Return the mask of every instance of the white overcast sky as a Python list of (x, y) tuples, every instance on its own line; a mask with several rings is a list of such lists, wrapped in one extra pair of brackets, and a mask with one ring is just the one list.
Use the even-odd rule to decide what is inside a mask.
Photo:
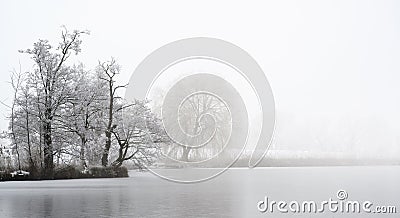
[[(121, 84), (127, 82), (135, 68), (147, 55), (164, 44), (183, 38), (202, 36), (219, 38), (233, 43), (249, 52), (264, 70), (274, 92), (277, 112), (277, 143), (300, 147), (306, 144), (318, 143), (315, 138), (332, 146), (349, 142), (354, 135), (361, 139), (361, 150), (367, 150), (371, 153), (384, 150), (394, 153), (400, 154), (400, 59), (400, 1), (346, 1), (231, 1), (70, 1), (9, 1), (0, 2), (0, 100), (10, 103), (11, 97), (11, 88), (7, 83), (10, 71), (21, 63), (23, 70), (29, 70), (32, 64), (26, 56), (18, 53), (18, 49), (26, 49), (39, 39), (48, 39), (53, 43), (57, 42), (61, 30), (60, 26), (64, 25), (71, 29), (87, 29), (91, 31), (91, 35), (83, 37), (82, 52), (77, 59), (85, 64), (88, 69), (94, 69), (98, 60), (104, 60), (114, 56), (122, 66)], [(0, 106), (0, 129), (5, 130), (8, 124), (5, 118), (9, 112), (4, 106)]]

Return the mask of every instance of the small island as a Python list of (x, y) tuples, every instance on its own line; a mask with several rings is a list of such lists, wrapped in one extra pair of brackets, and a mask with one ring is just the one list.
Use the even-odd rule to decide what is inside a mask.
[(128, 177), (128, 171), (124, 163), (130, 161), (127, 165), (131, 169), (141, 169), (152, 164), (158, 157), (161, 145), (169, 141), (159, 119), (151, 111), (146, 100), (136, 100), (129, 102), (122, 97), (121, 92), (128, 85), (117, 83), (121, 68), (114, 58), (108, 61), (100, 61), (95, 69), (86, 69), (85, 64), (73, 60), (81, 51), (82, 39), (88, 35), (90, 31), (70, 31), (63, 26), (59, 43), (52, 44), (47, 40), (41, 39), (34, 43), (33, 47), (18, 51), (32, 60), (33, 65), (28, 71), (16, 70), (12, 71), (10, 82), (13, 89), (12, 100), (10, 104), (3, 103), (9, 110), (9, 129), (1, 134), (2, 142), (0, 148), (0, 181), (13, 180), (38, 180), (94, 178)]

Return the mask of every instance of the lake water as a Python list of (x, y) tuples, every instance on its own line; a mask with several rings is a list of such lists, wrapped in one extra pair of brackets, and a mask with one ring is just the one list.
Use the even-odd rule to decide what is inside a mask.
[[(148, 172), (130, 172), (130, 178), (104, 179), (86, 179), (76, 180), (0, 182), (0, 217), (289, 217), (400, 217), (400, 167), (396, 166), (386, 167), (379, 167), (327, 167), (230, 169), (221, 175), (209, 181), (193, 184), (181, 184), (167, 181), (159, 178)], [(291, 213), (285, 214), (278, 211), (262, 213), (257, 210), (257, 203), (267, 196), (270, 200), (279, 201), (298, 201), (313, 200), (319, 202), (332, 198), (336, 199), (337, 190), (345, 190), (348, 194), (348, 200), (371, 201), (376, 205), (397, 207), (397, 214), (371, 214), (333, 213), (327, 210), (323, 213)]]

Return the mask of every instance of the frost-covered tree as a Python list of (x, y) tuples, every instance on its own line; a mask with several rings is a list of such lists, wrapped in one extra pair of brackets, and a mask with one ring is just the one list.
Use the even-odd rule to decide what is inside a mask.
[(19, 72), (20, 73), (13, 73), (11, 79), (11, 84), (14, 90), (14, 95), (10, 109), (9, 138), (17, 156), (18, 168), (19, 170), (23, 166), (28, 165), (32, 175), (36, 176), (37, 170), (37, 160), (36, 155), (33, 149), (36, 135), (34, 126), (38, 124), (35, 118), (33, 107), (33, 96), (30, 91), (30, 87), (27, 81), (27, 74)]
[(141, 169), (153, 163), (157, 158), (162, 144), (170, 141), (162, 127), (160, 120), (151, 112), (145, 101), (136, 100), (132, 105), (122, 110), (119, 110), (115, 115), (115, 127), (111, 130), (117, 144), (116, 148), (117, 150), (116, 159), (112, 162), (112, 166), (117, 167), (121, 166), (124, 161), (131, 160), (135, 166)]
[(85, 31), (76, 31), (70, 32), (65, 28), (61, 35), (61, 42), (54, 50), (52, 45), (46, 40), (40, 40), (33, 45), (33, 48), (22, 51), (22, 52), (30, 55), (35, 64), (35, 66), (32, 72), (32, 79), (38, 87), (37, 87), (41, 97), (39, 102), (43, 107), (43, 118), (42, 122), (43, 128), (43, 135), (44, 145), (43, 149), (44, 161), (44, 169), (43, 176), (47, 179), (52, 179), (54, 175), (54, 165), (53, 158), (54, 154), (53, 139), (54, 120), (59, 114), (61, 106), (66, 103), (66, 102), (70, 96), (68, 90), (71, 79), (71, 68), (65, 63), (71, 54), (78, 54), (81, 50), (81, 36), (88, 33)]
[(121, 68), (113, 58), (107, 62), (100, 62), (95, 71), (86, 70), (83, 64), (66, 64), (70, 55), (80, 53), (81, 35), (88, 33), (84, 31), (78, 31), (68, 32), (65, 28), (61, 36), (61, 43), (54, 49), (47, 40), (40, 40), (34, 44), (33, 48), (21, 51), (29, 55), (35, 63), (33, 69), (25, 73), (13, 74), (11, 81), (14, 91), (13, 101), (9, 107), (11, 112), (8, 136), (12, 143), (13, 153), (13, 160), (18, 160), (18, 168), (28, 169), (36, 178), (50, 179), (54, 177), (54, 167), (65, 164), (79, 165), (83, 169), (87, 169), (91, 165), (98, 165), (120, 167), (126, 160), (132, 160), (135, 165), (139, 167), (152, 163), (157, 156), (160, 145), (166, 138), (158, 119), (147, 106), (147, 102), (137, 100), (132, 103), (126, 103), (117, 91), (126, 85), (118, 85), (116, 80)]
[(121, 99), (117, 94), (118, 89), (125, 88), (127, 85), (120, 85), (116, 84), (116, 76), (120, 74), (120, 66), (116, 62), (113, 58), (109, 61), (105, 62), (100, 62), (97, 68), (97, 72), (98, 76), (103, 82), (105, 87), (107, 87), (107, 100), (106, 104), (105, 127), (105, 133), (106, 141), (105, 143), (101, 162), (103, 166), (108, 166), (110, 147), (111, 149), (112, 138), (112, 134), (113, 130), (116, 126), (114, 122), (115, 113), (119, 111), (128, 106), (121, 105), (117, 108), (116, 105)]
[(63, 114), (61, 122), (62, 123), (62, 127), (66, 132), (70, 132), (77, 136), (79, 139), (74, 141), (75, 137), (72, 137), (68, 144), (77, 144), (72, 148), (79, 148), (78, 154), (82, 167), (87, 168), (86, 151), (89, 142), (95, 140), (96, 137), (102, 137), (98, 134), (101, 127), (102, 112), (104, 109), (104, 103), (107, 99), (107, 91), (99, 79), (94, 75), (87, 71), (85, 71), (82, 65), (81, 65), (74, 68), (73, 86), (72, 93), (72, 97), (63, 108)]
[(10, 135), (12, 140), (12, 144), (13, 144), (17, 155), (18, 165), (18, 169), (21, 170), (21, 164), (19, 150), (19, 143), (17, 130), (17, 120), (16, 112), (17, 110), (17, 96), (21, 86), (23, 80), (21, 72), (17, 73), (14, 71), (11, 77), (11, 83), (13, 90), (14, 94), (12, 102), (10, 109), (11, 109), (10, 124), (9, 128), (10, 130)]

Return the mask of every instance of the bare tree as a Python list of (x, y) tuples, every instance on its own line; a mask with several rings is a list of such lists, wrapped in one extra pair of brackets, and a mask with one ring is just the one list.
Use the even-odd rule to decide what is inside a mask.
[(17, 73), (18, 72), (13, 71), (11, 78), (11, 83), (14, 93), (13, 92), (13, 97), (12, 104), (10, 108), (11, 109), (11, 113), (10, 128), (11, 132), (10, 132), (13, 144), (14, 144), (17, 156), (18, 164), (18, 168), (21, 172), (21, 165), (20, 156), (16, 131), (15, 125), (16, 127), (16, 117), (17, 97), (18, 93), (20, 89), (23, 78), (22, 79), (22, 74), (21, 72)]
[(28, 155), (29, 164), (29, 168), (32, 174), (36, 176), (36, 170), (37, 172), (36, 166), (33, 155), (32, 147), (31, 132), (32, 131), (31, 124), (31, 113), (32, 109), (31, 107), (32, 103), (31, 101), (32, 97), (30, 93), (29, 85), (25, 85), (25, 87), (21, 89), (21, 95), (19, 101), (19, 103), (21, 110), (23, 118), (23, 123), (21, 126), (23, 125), (25, 133), (26, 139), (26, 148)]
[(32, 104), (32, 96), (29, 90), (29, 86), (27, 83), (27, 78), (22, 74), (20, 69), (19, 74), (14, 71), (11, 77), (11, 84), (14, 90), (14, 94), (11, 108), (10, 124), (10, 137), (14, 146), (16, 150), (19, 171), (25, 163), (23, 161), (23, 157), (27, 156), (29, 168), (32, 174), (36, 176), (36, 165), (34, 159), (34, 155), (32, 151), (32, 141), (31, 132), (34, 130), (31, 128), (32, 122), (31, 110)]
[(68, 66), (66, 62), (72, 53), (80, 53), (81, 35), (88, 33), (84, 31), (77, 31), (69, 32), (64, 28), (59, 46), (54, 49), (47, 40), (38, 40), (32, 48), (20, 52), (30, 55), (35, 64), (33, 69), (25, 74), (13, 74), (11, 83), (14, 89), (13, 104), (9, 107), (11, 111), (9, 137), (11, 138), (17, 155), (19, 169), (29, 166), (29, 170), (37, 178), (54, 179), (54, 167), (66, 164), (80, 165), (86, 170), (90, 164), (95, 165), (101, 162), (102, 166), (109, 166), (109, 160), (113, 160), (110, 166), (119, 167), (126, 161), (130, 160), (139, 168), (152, 163), (157, 159), (161, 143), (166, 142), (168, 138), (161, 127), (159, 120), (149, 109), (146, 101), (136, 101), (130, 104), (126, 102), (118, 95), (118, 91), (127, 85), (117, 85), (116, 78), (120, 71), (120, 67), (114, 59), (99, 64), (94, 73), (84, 69), (83, 64)]
[(43, 150), (44, 160), (44, 178), (48, 179), (52, 179), (54, 175), (53, 148), (53, 141), (52, 134), (54, 119), (59, 111), (60, 106), (64, 104), (68, 98), (68, 94), (66, 94), (70, 78), (69, 69), (65, 63), (70, 56), (72, 52), (76, 54), (80, 53), (80, 48), (81, 42), (80, 38), (83, 34), (87, 34), (87, 31), (78, 31), (76, 30), (71, 33), (65, 27), (61, 35), (62, 40), (54, 51), (47, 40), (40, 40), (34, 44), (33, 48), (21, 52), (29, 54), (35, 63), (35, 68), (32, 74), (34, 76), (33, 80), (36, 80), (42, 95), (41, 103), (44, 107), (43, 116), (43, 132), (44, 146)]
[(118, 151), (117, 158), (113, 161), (112, 166), (116, 167), (120, 167), (124, 161), (130, 160), (140, 169), (152, 164), (158, 156), (160, 149), (160, 144), (169, 142), (169, 139), (161, 126), (160, 120), (154, 115), (146, 105), (146, 101), (140, 101), (136, 100), (132, 106), (119, 111), (116, 115), (116, 125), (112, 132), (118, 145)]
[[(225, 104), (218, 98), (207, 93), (197, 93), (186, 98), (179, 107), (179, 123), (180, 125), (170, 131), (180, 132), (182, 131), (186, 134), (180, 134), (181, 138), (177, 139), (180, 143), (174, 143), (169, 146), (167, 152), (169, 156), (173, 156), (186, 162), (191, 161), (196, 161), (196, 159), (204, 159), (216, 154), (222, 150), (229, 137), (228, 135), (230, 131), (230, 117), (229, 110)], [(175, 119), (175, 117), (170, 115), (171, 119)]]
[[(89, 72), (83, 70), (83, 66), (79, 66), (75, 68), (74, 81), (73, 96), (64, 107), (64, 112), (62, 117), (60, 120), (62, 128), (66, 131), (72, 132), (79, 137), (79, 158), (83, 168), (87, 168), (86, 155), (86, 147), (89, 140), (93, 140), (96, 130), (100, 129), (98, 119), (104, 118), (98, 115), (103, 110), (102, 103), (107, 100), (106, 95), (106, 90), (99, 81), (98, 79), (90, 75)], [(70, 141), (69, 143), (73, 144), (74, 142)]]
[[(105, 132), (106, 140), (102, 156), (101, 162), (103, 166), (107, 166), (109, 159), (109, 153), (111, 146), (113, 129), (115, 128), (114, 119), (114, 115), (117, 110), (121, 110), (121, 108), (116, 108), (115, 106), (117, 102), (121, 98), (117, 96), (118, 89), (127, 87), (124, 85), (116, 85), (115, 77), (120, 73), (120, 67), (113, 58), (109, 61), (105, 62), (100, 62), (97, 68), (97, 72), (100, 79), (104, 81), (106, 86), (108, 90), (108, 98), (106, 124)], [(124, 107), (126, 106), (121, 106)]]

